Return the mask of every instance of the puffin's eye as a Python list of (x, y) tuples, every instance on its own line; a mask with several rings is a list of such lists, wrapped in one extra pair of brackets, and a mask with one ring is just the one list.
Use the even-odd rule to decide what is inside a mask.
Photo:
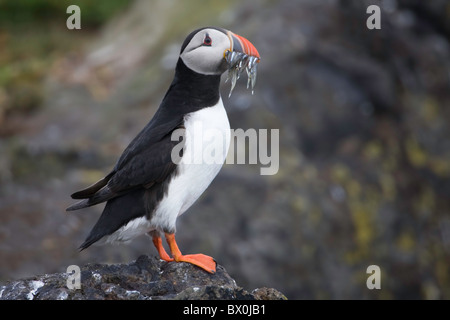
[(212, 44), (212, 40), (209, 36), (208, 34), (207, 34), (204, 39), (203, 44), (203, 45), (207, 46), (211, 46)]

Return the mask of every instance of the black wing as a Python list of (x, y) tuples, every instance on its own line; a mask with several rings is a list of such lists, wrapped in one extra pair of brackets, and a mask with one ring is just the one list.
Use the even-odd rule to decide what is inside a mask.
[(171, 119), (167, 119), (158, 111), (156, 115), (133, 140), (125, 150), (119, 159), (114, 169), (107, 176), (91, 186), (75, 193), (70, 196), (74, 199), (84, 199), (66, 209), (68, 211), (76, 210), (104, 202), (127, 193), (139, 187), (150, 188), (154, 183), (163, 181), (175, 170), (176, 164), (172, 161), (171, 154), (174, 147), (181, 142), (172, 140), (172, 134), (174, 130), (183, 128), (183, 115)]

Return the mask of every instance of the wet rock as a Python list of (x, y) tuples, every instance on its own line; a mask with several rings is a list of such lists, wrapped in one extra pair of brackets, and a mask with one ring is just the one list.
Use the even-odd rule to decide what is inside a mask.
[(81, 268), (79, 289), (73, 288), (72, 273), (54, 273), (10, 282), (0, 287), (0, 299), (5, 300), (146, 300), (150, 299), (157, 300), (165, 300), (169, 299), (182, 300), (281, 300), (287, 298), (275, 289), (263, 288), (249, 292), (238, 286), (235, 281), (222, 266), (218, 265), (216, 273), (212, 275), (192, 265), (185, 263), (168, 263), (153, 257), (142, 255), (137, 260), (127, 264), (88, 264)]

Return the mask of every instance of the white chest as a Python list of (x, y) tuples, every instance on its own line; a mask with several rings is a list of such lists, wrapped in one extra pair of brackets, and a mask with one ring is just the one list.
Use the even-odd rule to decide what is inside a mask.
[(226, 158), (230, 142), (230, 128), (228, 118), (221, 99), (220, 98), (217, 105), (197, 111), (186, 116), (184, 125), (185, 127), (185, 142), (183, 152), (183, 156), (179, 162), (178, 167), (178, 174), (171, 180), (168, 190), (167, 196), (163, 198), (152, 218), (151, 224), (158, 228), (175, 229), (176, 218), (187, 210), (200, 196), (206, 189), (220, 170)]

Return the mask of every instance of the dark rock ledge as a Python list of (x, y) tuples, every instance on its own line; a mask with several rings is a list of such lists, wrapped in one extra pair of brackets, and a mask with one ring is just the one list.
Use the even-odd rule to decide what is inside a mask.
[(171, 299), (178, 300), (281, 300), (286, 298), (283, 294), (273, 288), (259, 288), (249, 292), (238, 286), (222, 266), (217, 265), (217, 272), (213, 275), (207, 273), (199, 268), (186, 263), (167, 263), (157, 258), (143, 255), (136, 260), (128, 264), (88, 264), (81, 268), (80, 289), (69, 289), (67, 285), (70, 274), (66, 273), (47, 274), (9, 282), (0, 286), (0, 300), (146, 300), (150, 299), (157, 300), (167, 300)]

